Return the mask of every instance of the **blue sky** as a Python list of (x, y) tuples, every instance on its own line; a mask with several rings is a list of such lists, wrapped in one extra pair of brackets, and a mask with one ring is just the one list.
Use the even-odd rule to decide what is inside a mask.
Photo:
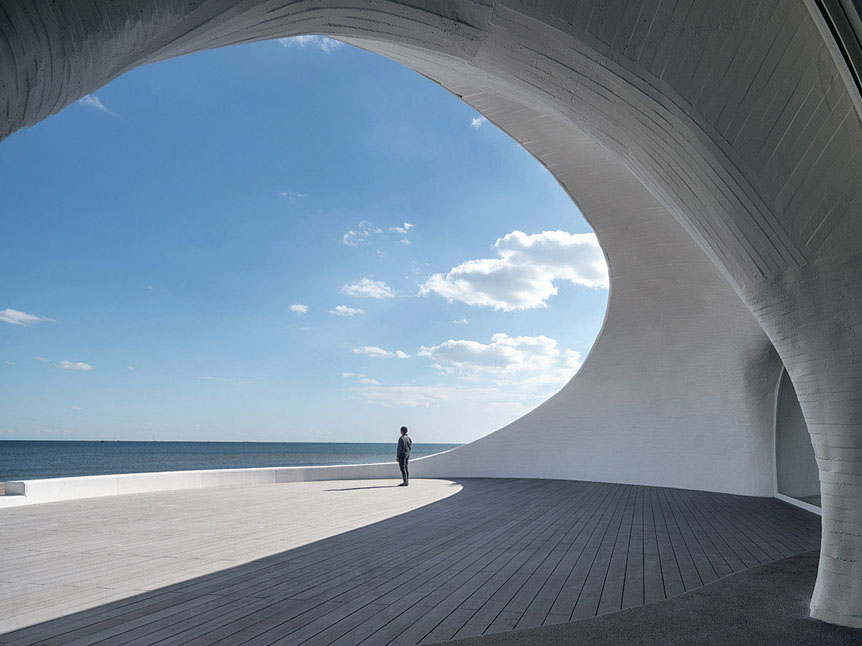
[(525, 413), (563, 385), (586, 355), (601, 325), (608, 297), (602, 254), (580, 213), (550, 175), (510, 138), (461, 101), (415, 73), (385, 58), (319, 37), (250, 44), (193, 55), (134, 70), (37, 125), (0, 142), (0, 241), (0, 439), (245, 440), (278, 441), (389, 441), (400, 424), (409, 425), (417, 441), (458, 442), (474, 440)]

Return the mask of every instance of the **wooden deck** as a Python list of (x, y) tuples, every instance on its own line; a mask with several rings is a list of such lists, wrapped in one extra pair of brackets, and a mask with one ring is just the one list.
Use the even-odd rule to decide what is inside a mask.
[[(37, 506), (0, 511), (0, 535), (5, 549), (0, 558), (0, 631), (32, 624), (0, 635), (0, 645), (49, 644), (68, 646), (91, 644), (350, 645), (421, 644), (590, 617), (671, 597), (749, 567), (819, 547), (819, 518), (775, 500), (646, 487), (562, 481), (459, 479), (460, 491), (448, 482), (416, 480), (405, 490), (367, 481), (265, 485), (213, 492), (183, 491)], [(329, 536), (291, 548), (282, 535), (298, 532), (307, 538), (322, 530)], [(409, 495), (413, 509), (392, 517), (392, 505), (404, 505)], [(74, 612), (75, 597), (86, 596), (89, 609)], [(364, 516), (372, 523), (349, 530)]]

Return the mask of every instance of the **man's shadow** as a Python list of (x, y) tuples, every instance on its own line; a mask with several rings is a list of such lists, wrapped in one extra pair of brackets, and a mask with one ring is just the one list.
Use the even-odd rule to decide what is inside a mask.
[(381, 488), (396, 488), (400, 486), (396, 484), (394, 485), (378, 485), (346, 488), (332, 489), (323, 490), (327, 492), (350, 491), (355, 490), (374, 489)]

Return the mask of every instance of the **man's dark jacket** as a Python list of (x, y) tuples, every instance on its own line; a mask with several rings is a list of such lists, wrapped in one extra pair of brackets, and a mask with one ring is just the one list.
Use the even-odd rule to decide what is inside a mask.
[(397, 448), (397, 452), (396, 456), (399, 461), (409, 457), (412, 446), (412, 440), (405, 434), (399, 438)]

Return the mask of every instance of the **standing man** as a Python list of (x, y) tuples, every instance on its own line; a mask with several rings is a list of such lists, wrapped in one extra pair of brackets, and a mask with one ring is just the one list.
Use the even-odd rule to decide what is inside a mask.
[(402, 475), (403, 481), (399, 486), (409, 486), (409, 480), (408, 462), (412, 445), (412, 441), (407, 434), (408, 430), (406, 426), (402, 426), (400, 430), (401, 435), (398, 441), (396, 455)]

